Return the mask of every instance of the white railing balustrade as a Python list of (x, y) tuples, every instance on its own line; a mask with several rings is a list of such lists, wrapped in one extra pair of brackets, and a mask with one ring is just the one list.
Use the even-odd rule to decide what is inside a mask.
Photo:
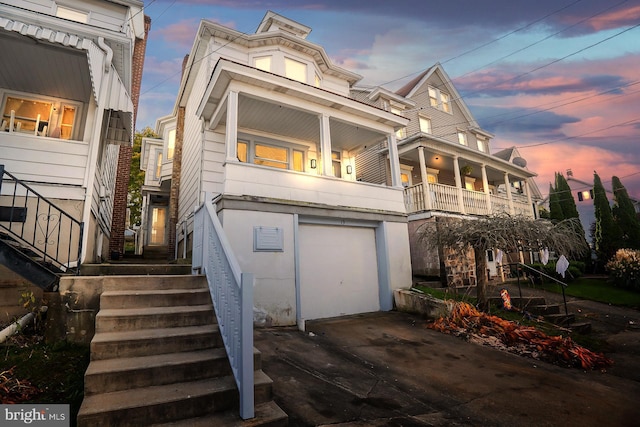
[(219, 327), (240, 395), (240, 415), (244, 420), (255, 417), (254, 400), (253, 328), (253, 274), (242, 273), (216, 213), (216, 208), (211, 200), (207, 200), (195, 213), (192, 266), (192, 272), (206, 275)]
[[(484, 192), (462, 189), (452, 186), (441, 184), (429, 183), (428, 189), (432, 210), (456, 213), (462, 213), (458, 201), (461, 192), (464, 208), (464, 213), (472, 215), (488, 215), (501, 213), (512, 214), (508, 197), (500, 195), (490, 195), (491, 203), (491, 211), (489, 207), (487, 196)], [(404, 188), (404, 199), (407, 212), (412, 213), (428, 210), (423, 182)], [(526, 201), (520, 200), (516, 195), (512, 201), (514, 215), (522, 215), (534, 218), (533, 207)]]

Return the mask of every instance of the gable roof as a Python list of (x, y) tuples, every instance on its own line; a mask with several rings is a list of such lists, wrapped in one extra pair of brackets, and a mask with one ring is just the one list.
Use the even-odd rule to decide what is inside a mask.
[(396, 94), (403, 96), (407, 98), (411, 98), (417, 94), (424, 92), (423, 88), (431, 77), (435, 74), (441, 79), (443, 83), (438, 89), (442, 89), (450, 94), (452, 103), (456, 103), (467, 120), (470, 128), (474, 128), (481, 129), (464, 101), (440, 63), (439, 62), (434, 65), (420, 74), (397, 91)]

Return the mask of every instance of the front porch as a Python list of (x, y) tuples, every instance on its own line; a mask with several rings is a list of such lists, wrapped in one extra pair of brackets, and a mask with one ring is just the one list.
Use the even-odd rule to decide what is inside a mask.
[(535, 217), (532, 202), (522, 195), (501, 195), (487, 194), (481, 191), (470, 190), (442, 184), (432, 183), (419, 183), (405, 188), (404, 193), (405, 206), (408, 214), (412, 214), (425, 211), (435, 211), (484, 216), (502, 213)]

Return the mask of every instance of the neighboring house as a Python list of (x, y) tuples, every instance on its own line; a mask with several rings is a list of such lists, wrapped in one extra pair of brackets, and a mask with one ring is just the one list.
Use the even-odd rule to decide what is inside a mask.
[[(116, 180), (128, 180), (128, 176), (118, 178), (118, 163), (121, 146), (130, 147), (134, 130), (135, 110), (139, 93), (146, 33), (151, 22), (143, 16), (143, 1), (129, 0), (52, 1), (44, 0), (33, 2), (10, 0), (0, 3), (0, 97), (1, 128), (0, 139), (0, 165), (82, 225), (82, 231), (68, 233), (71, 226), (62, 224), (61, 213), (47, 214), (36, 203), (36, 195), (29, 192), (23, 204), (26, 209), (26, 218), (23, 222), (35, 246), (42, 244), (45, 252), (50, 253), (49, 248), (56, 236), (72, 247), (69, 251), (59, 255), (61, 263), (69, 266), (100, 260), (107, 257), (115, 212), (125, 212), (127, 198), (116, 198)], [(2, 187), (2, 205), (6, 207), (15, 202), (14, 191), (19, 186), (6, 182)], [(3, 222), (3, 226), (16, 231), (18, 224)], [(17, 190), (21, 197), (25, 190)]]
[[(595, 209), (593, 199), (593, 177), (588, 181), (579, 179), (575, 177), (571, 169), (567, 169), (565, 178), (571, 190), (572, 196), (575, 202), (582, 226), (585, 232), (585, 237), (591, 246), (593, 243), (591, 232), (592, 227), (595, 222)], [(615, 200), (614, 195), (610, 187), (611, 183), (610, 180), (605, 180), (604, 184), (608, 185), (609, 188), (605, 187), (605, 192), (611, 206), (613, 206)], [(636, 200), (631, 198), (636, 210), (636, 213), (640, 213), (640, 203)], [(548, 197), (542, 201), (548, 207)]]
[(143, 197), (142, 203), (141, 234), (138, 242), (139, 246), (138, 250), (143, 253), (153, 247), (164, 248), (167, 252), (169, 237), (168, 221), (169, 213), (170, 187), (175, 149), (176, 131), (176, 117), (168, 116), (157, 120), (156, 129), (160, 138), (143, 138), (141, 148), (141, 158), (140, 162), (141, 168), (145, 173), (145, 179), (141, 191)]
[[(255, 275), (254, 300), (257, 321), (272, 325), (304, 325), (305, 320), (392, 309), (392, 289), (411, 286), (409, 240), (400, 165), (396, 144), (396, 133), (410, 122), (396, 113), (354, 99), (349, 92), (361, 77), (332, 63), (323, 48), (305, 39), (312, 29), (269, 11), (264, 17), (255, 34), (245, 34), (210, 21), (202, 20), (186, 64), (172, 117), (159, 120), (156, 131), (164, 142), (145, 141), (145, 166), (158, 180), (147, 179), (144, 189), (147, 245), (160, 241), (162, 227), (153, 211), (160, 212), (169, 193), (169, 206), (166, 225), (168, 250), (191, 251), (194, 209), (212, 198), (225, 235), (242, 269)], [(389, 183), (358, 180), (357, 153), (384, 142), (389, 146)], [(176, 131), (169, 192), (164, 187), (166, 155), (157, 153), (160, 146), (167, 150), (173, 125)]]
[[(491, 142), (493, 135), (481, 128), (474, 118), (441, 65), (437, 63), (394, 93), (380, 88), (352, 91), (355, 98), (403, 116), (410, 120), (406, 127), (398, 132), (398, 148), (411, 240), (413, 275), (439, 277), (450, 272), (441, 267), (447, 257), (425, 248), (418, 231), (423, 224), (442, 216), (481, 217), (499, 213), (537, 218), (536, 201), (542, 198), (533, 178), (537, 175), (526, 168), (526, 161), (522, 159), (514, 148), (491, 154)], [(380, 183), (389, 182), (389, 170), (384, 164), (389, 151), (385, 143), (367, 148), (356, 157), (357, 179)], [(474, 266), (470, 265), (461, 272), (464, 282), (474, 278)], [(495, 275), (494, 250), (486, 254), (491, 275)]]

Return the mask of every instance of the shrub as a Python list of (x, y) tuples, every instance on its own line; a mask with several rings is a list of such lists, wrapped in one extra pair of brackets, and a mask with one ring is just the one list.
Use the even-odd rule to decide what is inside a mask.
[(623, 287), (627, 289), (640, 290), (640, 250), (624, 249), (619, 249), (614, 256), (605, 266), (611, 277), (615, 286)]
[[(535, 263), (530, 266), (540, 271), (565, 283), (568, 283), (582, 276), (584, 272), (585, 265), (584, 262), (571, 260), (569, 267), (565, 274), (564, 278), (556, 272), (556, 261), (551, 261), (545, 265), (541, 263)], [(527, 274), (530, 274), (540, 281), (548, 280), (545, 278), (540, 279), (539, 275), (529, 270)]]

